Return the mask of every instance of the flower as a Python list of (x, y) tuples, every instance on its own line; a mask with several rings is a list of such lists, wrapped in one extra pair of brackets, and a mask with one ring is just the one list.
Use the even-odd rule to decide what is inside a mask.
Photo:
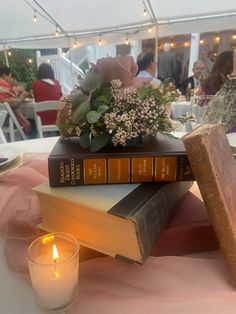
[(115, 58), (105, 58), (98, 60), (96, 65), (93, 64), (88, 73), (79, 86), (74, 90), (70, 96), (64, 98), (61, 102), (57, 120), (57, 125), (63, 138), (76, 136), (79, 137), (79, 142), (82, 147), (88, 148), (93, 152), (99, 150), (110, 142), (114, 146), (128, 146), (129, 143), (141, 136), (150, 135), (154, 136), (158, 133), (166, 134), (170, 136), (170, 132), (174, 130), (174, 125), (167, 112), (166, 105), (177, 99), (179, 95), (170, 83), (164, 82), (160, 87), (154, 86), (150, 80), (143, 82), (142, 86), (135, 88), (132, 84), (137, 69), (132, 57), (119, 57)]

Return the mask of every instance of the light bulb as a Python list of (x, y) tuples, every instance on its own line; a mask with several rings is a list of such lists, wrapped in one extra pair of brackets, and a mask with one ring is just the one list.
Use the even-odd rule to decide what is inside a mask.
[(8, 51), (8, 56), (11, 56), (12, 55), (11, 51)]
[(126, 45), (129, 45), (129, 39), (127, 38), (125, 42)]
[(148, 32), (151, 33), (152, 32), (152, 28), (151, 25), (148, 29)]
[(144, 17), (148, 16), (147, 15), (147, 11), (145, 7), (143, 13)]
[(31, 65), (32, 63), (32, 59), (30, 58), (29, 57), (28, 61)]
[(100, 37), (98, 44), (100, 47), (102, 45), (102, 41)]
[(57, 38), (58, 34), (58, 30), (56, 25), (55, 37), (56, 36)]

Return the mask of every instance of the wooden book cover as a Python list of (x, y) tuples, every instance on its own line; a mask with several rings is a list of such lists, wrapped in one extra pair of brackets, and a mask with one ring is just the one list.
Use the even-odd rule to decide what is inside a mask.
[(187, 192), (193, 183), (189, 181), (178, 181), (169, 183), (156, 183), (116, 185), (83, 186), (69, 187), (51, 188), (47, 182), (32, 189), (38, 193), (42, 214), (42, 228), (48, 231), (61, 231), (70, 233), (77, 237), (82, 245), (112, 256), (118, 257), (139, 263), (143, 263), (149, 254), (156, 240), (168, 222), (178, 203)]
[(193, 172), (196, 178), (201, 194), (209, 213), (210, 218), (224, 256), (230, 271), (232, 283), (236, 286), (236, 195), (235, 191), (236, 183), (236, 165), (224, 128), (223, 124), (204, 124), (195, 129), (183, 137), (183, 141), (186, 148)]
[(191, 170), (184, 146), (181, 139), (172, 139), (167, 136), (159, 134), (157, 137), (149, 136), (144, 137), (144, 141), (142, 147), (112, 148), (106, 147), (97, 152), (93, 153), (88, 150), (81, 147), (77, 139), (59, 139), (52, 150), (48, 158), (49, 182), (51, 187), (95, 184), (128, 183), (154, 182), (167, 181), (190, 181), (194, 179)]

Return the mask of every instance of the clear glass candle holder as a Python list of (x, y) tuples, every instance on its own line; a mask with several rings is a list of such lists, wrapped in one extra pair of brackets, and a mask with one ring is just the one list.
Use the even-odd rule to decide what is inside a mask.
[(31, 281), (38, 303), (44, 310), (54, 312), (61, 312), (67, 309), (72, 304), (76, 297), (78, 284), (79, 260), (79, 244), (77, 239), (71, 235), (65, 233), (57, 232), (55, 233), (51, 233), (36, 239), (30, 245), (28, 249), (28, 264), (30, 273)]

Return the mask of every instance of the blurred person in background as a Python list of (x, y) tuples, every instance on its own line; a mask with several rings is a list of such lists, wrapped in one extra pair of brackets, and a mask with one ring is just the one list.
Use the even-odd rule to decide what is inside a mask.
[(215, 60), (214, 53), (213, 51), (209, 51), (207, 54), (207, 57), (204, 63), (204, 67), (205, 77), (209, 77), (208, 76), (210, 73), (213, 67), (214, 61)]
[(206, 95), (215, 95), (221, 88), (226, 80), (228, 75), (232, 72), (233, 68), (233, 51), (229, 50), (230, 51), (225, 51), (219, 54), (216, 59), (214, 63), (213, 67), (209, 75), (206, 79), (204, 79), (196, 92), (197, 95), (203, 94)]
[(167, 80), (175, 84), (176, 78), (176, 57), (174, 53), (170, 51), (171, 49), (170, 45), (169, 43), (165, 43), (163, 49), (164, 51), (158, 55), (158, 76), (162, 81)]
[(156, 74), (157, 62), (155, 61), (155, 57), (154, 53), (150, 52), (143, 52), (138, 55), (137, 60), (138, 71), (136, 76), (133, 81), (133, 86), (137, 87), (141, 86), (145, 81), (149, 81), (154, 85), (158, 86), (162, 83), (159, 79), (155, 78)]
[(17, 83), (15, 75), (14, 75), (9, 67), (5, 66), (1, 66), (0, 69), (0, 102), (5, 102), (9, 104), (13, 111), (19, 123), (22, 127), (24, 132), (31, 138), (35, 136), (35, 121), (32, 119), (27, 119), (21, 112), (19, 108), (23, 103), (28, 94), (24, 89), (17, 91), (16, 88)]
[(185, 80), (183, 81), (181, 89), (181, 93), (184, 95), (186, 95), (187, 88), (191, 88), (193, 94), (195, 89), (200, 85), (202, 80), (204, 76), (204, 63), (200, 60), (199, 60), (194, 63), (192, 71), (193, 71), (193, 75), (189, 77)]
[(35, 102), (38, 102), (52, 100), (58, 100), (62, 97), (62, 92), (61, 87), (59, 81), (55, 79), (54, 72), (50, 64), (46, 63), (42, 63), (39, 67), (37, 73), (37, 80), (34, 80), (32, 85), (34, 98), (35, 98)]

